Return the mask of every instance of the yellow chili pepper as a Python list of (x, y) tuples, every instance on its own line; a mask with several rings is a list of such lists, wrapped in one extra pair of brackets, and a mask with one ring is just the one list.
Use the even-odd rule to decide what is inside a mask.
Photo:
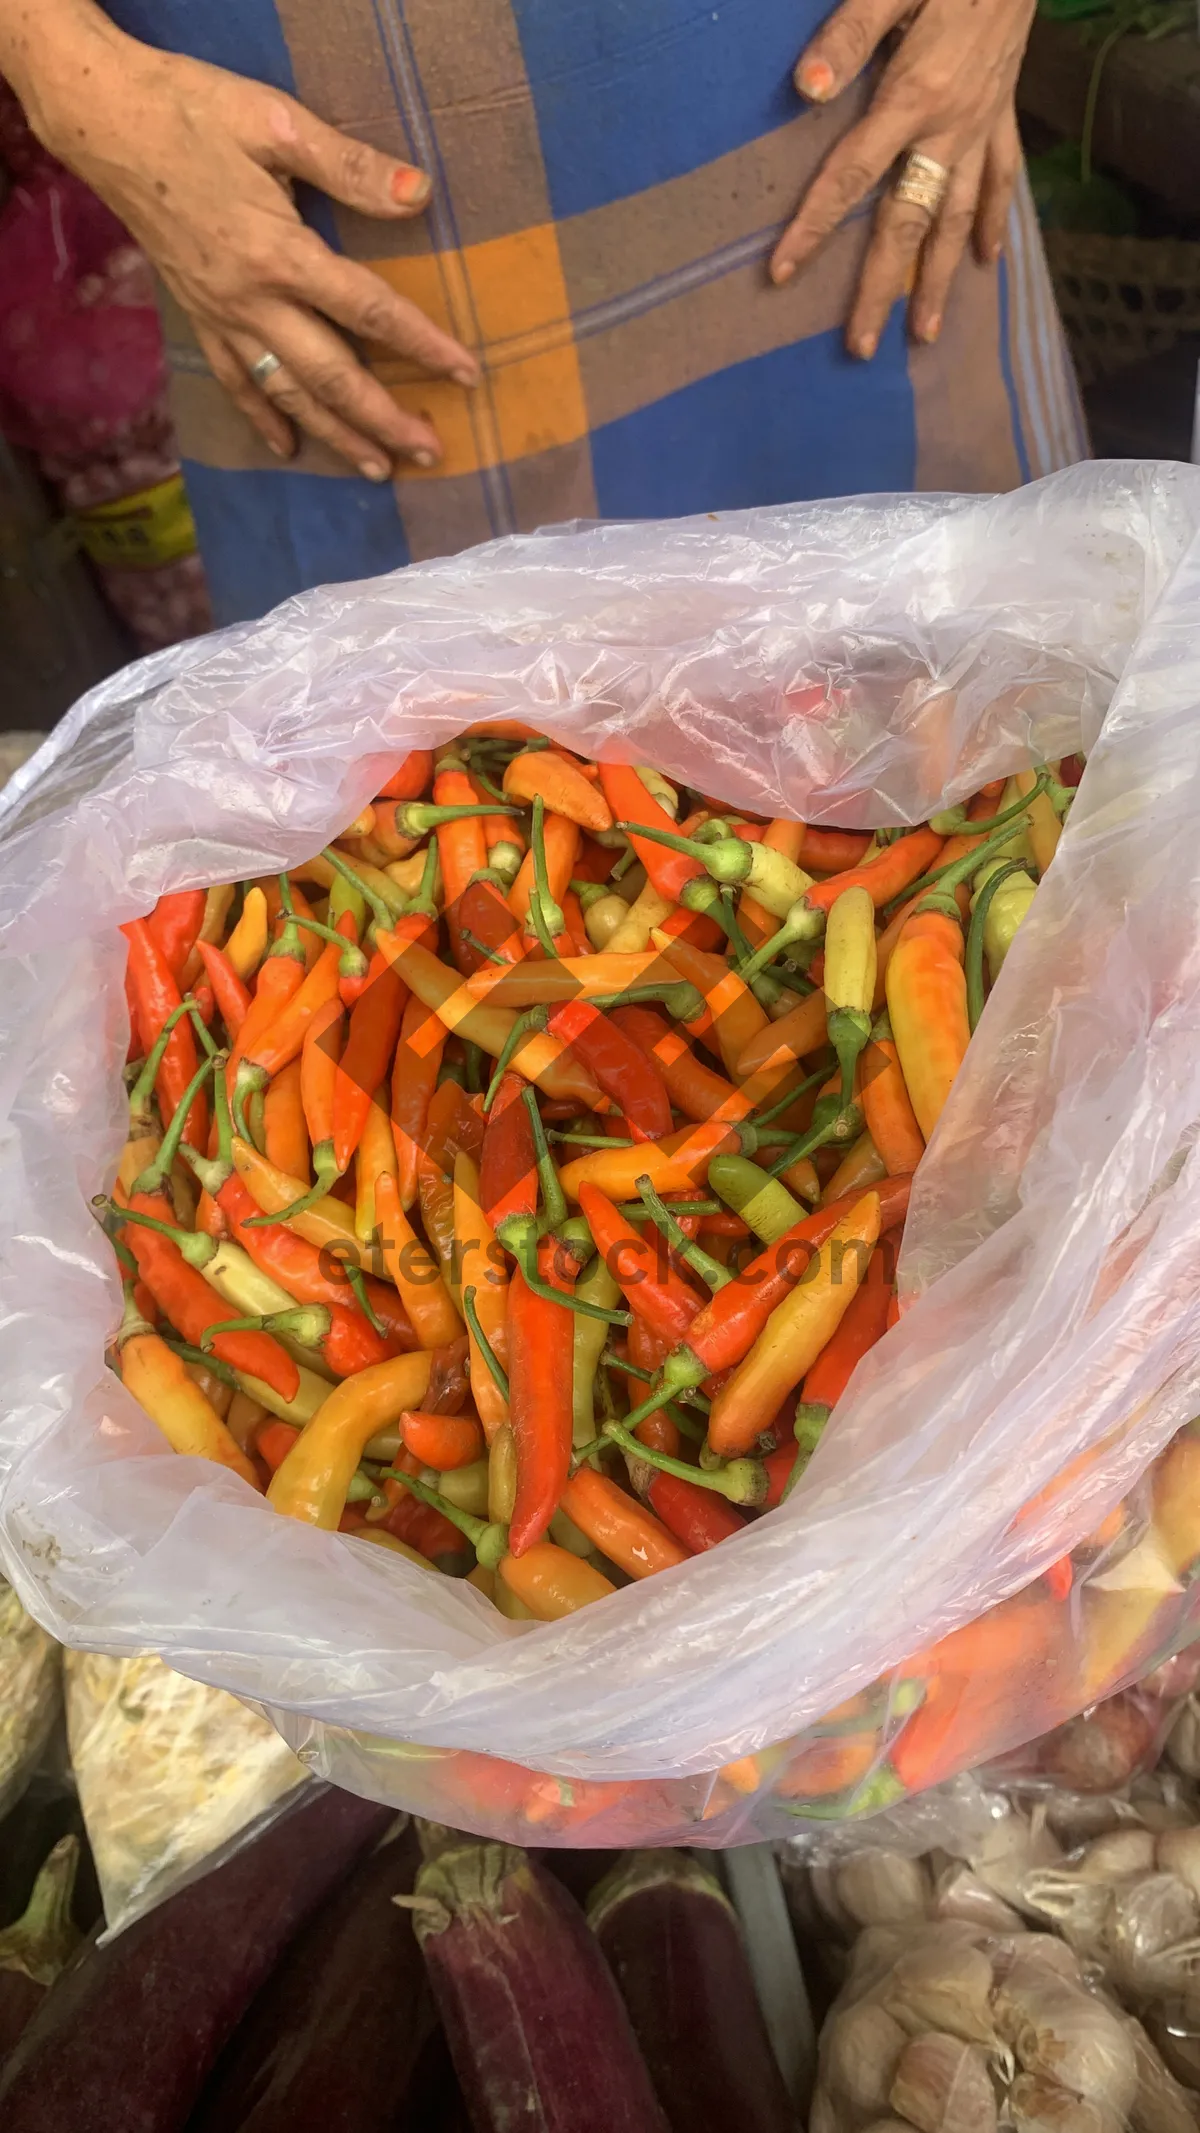
[[(211, 886), (206, 893), (205, 907), (197, 940), (212, 945), (220, 943), (237, 886), (233, 882)], [(201, 973), (203, 966), (197, 947), (193, 945), (184, 963), (180, 979), (180, 993), (189, 991)]]
[[(1007, 877), (992, 895), (984, 918), (983, 941), (993, 984), (1037, 892), (1036, 885), (1028, 873), (1022, 870)], [(985, 865), (974, 879), (973, 907), (990, 877), (1006, 864), (1001, 860), (992, 860)]]
[(394, 1181), (398, 1180), (398, 1163), (390, 1115), (390, 1093), (386, 1086), (376, 1091), (370, 1105), (355, 1159), (356, 1204), (355, 1209), (355, 1234), (360, 1244), (368, 1244), (375, 1236), (380, 1223), (376, 1203), (378, 1179), (385, 1171)]
[[(481, 1329), (503, 1370), (508, 1371), (508, 1263), (482, 1208), (478, 1164), (462, 1151), (455, 1158), (453, 1186), (454, 1227), (460, 1291), (474, 1290), (474, 1306)], [(473, 1402), (489, 1444), (508, 1419), (508, 1407), (474, 1336), (470, 1331), (470, 1379)]]
[(888, 1175), (886, 1166), (869, 1132), (863, 1132), (851, 1146), (821, 1193), (819, 1205), (828, 1206), (842, 1198), (868, 1189)]
[(268, 944), (268, 907), (265, 892), (255, 885), (246, 892), (240, 917), (225, 946), (225, 953), (236, 974), (245, 984), (263, 960)]
[(661, 895), (648, 880), (622, 921), (615, 927), (606, 949), (607, 954), (643, 953), (648, 947), (655, 929), (661, 927), (676, 907), (674, 902)]
[(306, 1427), (331, 1393), (332, 1387), (330, 1380), (302, 1364), (298, 1364), (299, 1382), (297, 1391), (290, 1400), (286, 1400), (265, 1382), (248, 1373), (238, 1373), (239, 1385), (249, 1397), (278, 1418), (297, 1427)]
[(203, 1457), (229, 1468), (258, 1490), (258, 1478), (254, 1468), (183, 1363), (139, 1314), (130, 1292), (127, 1298), (124, 1320), (117, 1341), (121, 1380), (164, 1434), (173, 1449), (183, 1455)]
[(527, 1548), (519, 1558), (506, 1554), (497, 1567), (497, 1584), (522, 1603), (537, 1620), (558, 1620), (615, 1591), (613, 1583), (579, 1557), (549, 1542), (538, 1542)]
[(267, 1495), (275, 1510), (327, 1530), (336, 1529), (345, 1505), (347, 1490), (368, 1441), (408, 1409), (420, 1407), (428, 1388), (433, 1359), (428, 1351), (419, 1350), (364, 1369), (335, 1388), (274, 1474)]
[(580, 888), (579, 896), (588, 939), (595, 951), (602, 953), (607, 950), (613, 934), (626, 918), (629, 907), (616, 891), (592, 884)]
[(490, 1522), (505, 1525), (511, 1523), (516, 1498), (517, 1466), (515, 1438), (510, 1424), (506, 1422), (497, 1432), (489, 1447), (487, 1513)]
[[(597, 1434), (594, 1409), (595, 1381), (600, 1358), (610, 1334), (610, 1327), (604, 1321), (579, 1312), (574, 1319), (573, 1356), (573, 1440), (576, 1445), (591, 1443)], [(611, 1310), (621, 1302), (620, 1287), (601, 1253), (597, 1253), (577, 1278), (573, 1292), (574, 1298)]]
[(860, 885), (849, 888), (834, 900), (828, 915), (825, 938), (823, 987), (827, 1004), (828, 1041), (835, 1047), (842, 1071), (844, 1096), (849, 1100), (856, 1061), (869, 1039), (877, 963), (874, 903), (868, 890)]
[[(392, 1280), (383, 1256), (377, 1246), (365, 1247), (356, 1238), (353, 1211), (341, 1200), (328, 1195), (292, 1219), (291, 1226), (310, 1243), (335, 1250), (341, 1260), (352, 1252), (353, 1262), (361, 1262), (365, 1271), (378, 1278)], [(248, 1143), (235, 1135), (231, 1147), (235, 1167), (262, 1213), (279, 1213), (308, 1192), (308, 1182), (282, 1172)]]
[(589, 956), (525, 959), (502, 970), (496, 965), (477, 972), (467, 982), (466, 991), (491, 1006), (517, 1009), (615, 993), (676, 975), (656, 953), (634, 952), (617, 955), (609, 948)]
[(708, 1441), (712, 1450), (725, 1459), (743, 1455), (776, 1412), (788, 1392), (798, 1385), (837, 1328), (864, 1275), (880, 1230), (880, 1196), (870, 1191), (842, 1221), (816, 1255), (803, 1277), (774, 1311), (749, 1352), (716, 1395), (709, 1416)]
[[(1027, 834), (1033, 857), (1041, 874), (1045, 873), (1055, 855), (1062, 832), (1062, 826), (1048, 793), (1041, 791), (1032, 799), (1029, 811)], [(1036, 773), (1031, 770), (1016, 773), (1015, 782), (1017, 793), (1022, 796), (1031, 794), (1037, 781)]]

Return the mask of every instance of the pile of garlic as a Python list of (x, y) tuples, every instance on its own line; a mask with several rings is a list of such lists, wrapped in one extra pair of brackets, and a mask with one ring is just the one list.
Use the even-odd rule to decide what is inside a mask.
[(869, 1925), (855, 1942), (845, 1983), (823, 2027), (809, 2133), (999, 2133), (1125, 2133), (1198, 2133), (1195, 2102), (1172, 2076), (1141, 2025), (1090, 1986), (1076, 1952), (1050, 1935), (1019, 1930), (1004, 1934), (952, 1917), (926, 1924)]

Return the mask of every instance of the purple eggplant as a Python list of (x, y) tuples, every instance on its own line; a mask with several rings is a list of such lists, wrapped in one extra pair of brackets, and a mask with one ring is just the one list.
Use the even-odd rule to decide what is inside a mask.
[(587, 1917), (614, 1975), (672, 2133), (797, 2133), (798, 2123), (767, 2035), (736, 1913), (712, 1872), (684, 1851), (664, 1850), (626, 1853), (590, 1897)]
[(101, 1948), (87, 1944), (42, 2003), (0, 2075), (0, 2124), (9, 2133), (179, 2133), (219, 2051), (294, 1935), (393, 1819), (392, 1811), (331, 1788), (305, 1788), (296, 1805), (219, 1867), (191, 1884)]
[(23, 1916), (0, 1934), (0, 2065), (8, 2057), (82, 1939), (70, 1916), (80, 1853), (79, 1838), (68, 1834), (54, 1846), (38, 1874)]
[(519, 1850), (498, 1844), (453, 1839), (420, 1869), (414, 1900), (416, 1930), (475, 2133), (664, 2133), (663, 2119), (616, 1986), (578, 1906), (556, 1880)]
[(416, 1839), (409, 1827), (364, 1858), (339, 1894), (322, 1908), (288, 1950), (229, 2043), (189, 2125), (189, 2133), (391, 2133), (409, 2089), (424, 2042), (434, 2027), (432, 2004), (409, 1912), (392, 1900), (411, 1891), (420, 1857)]

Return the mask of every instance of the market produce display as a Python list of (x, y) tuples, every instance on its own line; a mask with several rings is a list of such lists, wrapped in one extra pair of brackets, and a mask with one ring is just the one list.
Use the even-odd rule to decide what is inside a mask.
[[(851, 834), (731, 813), (646, 768), (588, 761), (526, 729), (493, 725), (405, 758), (342, 838), (284, 876), (167, 895), (125, 931), (130, 1018), (129, 1137), (111, 1195), (95, 1203), (123, 1267), (126, 1304), (112, 1363), (178, 1451), (216, 1460), (263, 1494), (276, 1513), (366, 1540), (469, 1582), (510, 1621), (554, 1621), (726, 1543), (788, 1497), (859, 1362), (896, 1320), (895, 1265), (911, 1185), (995, 980), (1056, 848), (1081, 763), (1029, 769), (904, 833)], [(1197, 1553), (1197, 1440), (1184, 1433), (1155, 1470), (1150, 1527), (1123, 1509), (1030, 1588), (915, 1656), (896, 1681), (856, 1697), (804, 1738), (722, 1768), (708, 1810), (767, 1787), (796, 1814), (854, 1814), (930, 1784), (1029, 1729), (1105, 1688), (1179, 1628), (1186, 1606), (1169, 1607)], [(562, 1833), (588, 1822), (621, 1788), (547, 1780), (483, 1755), (445, 1757), (437, 1777), (464, 1822), (501, 1809)]]

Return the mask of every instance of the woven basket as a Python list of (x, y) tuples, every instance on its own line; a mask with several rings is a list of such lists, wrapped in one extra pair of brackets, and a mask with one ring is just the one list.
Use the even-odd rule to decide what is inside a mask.
[(1084, 385), (1171, 346), (1184, 333), (1200, 333), (1200, 241), (1098, 235), (1048, 229), (1044, 234), (1046, 252), (1058, 302), (1080, 381)]

